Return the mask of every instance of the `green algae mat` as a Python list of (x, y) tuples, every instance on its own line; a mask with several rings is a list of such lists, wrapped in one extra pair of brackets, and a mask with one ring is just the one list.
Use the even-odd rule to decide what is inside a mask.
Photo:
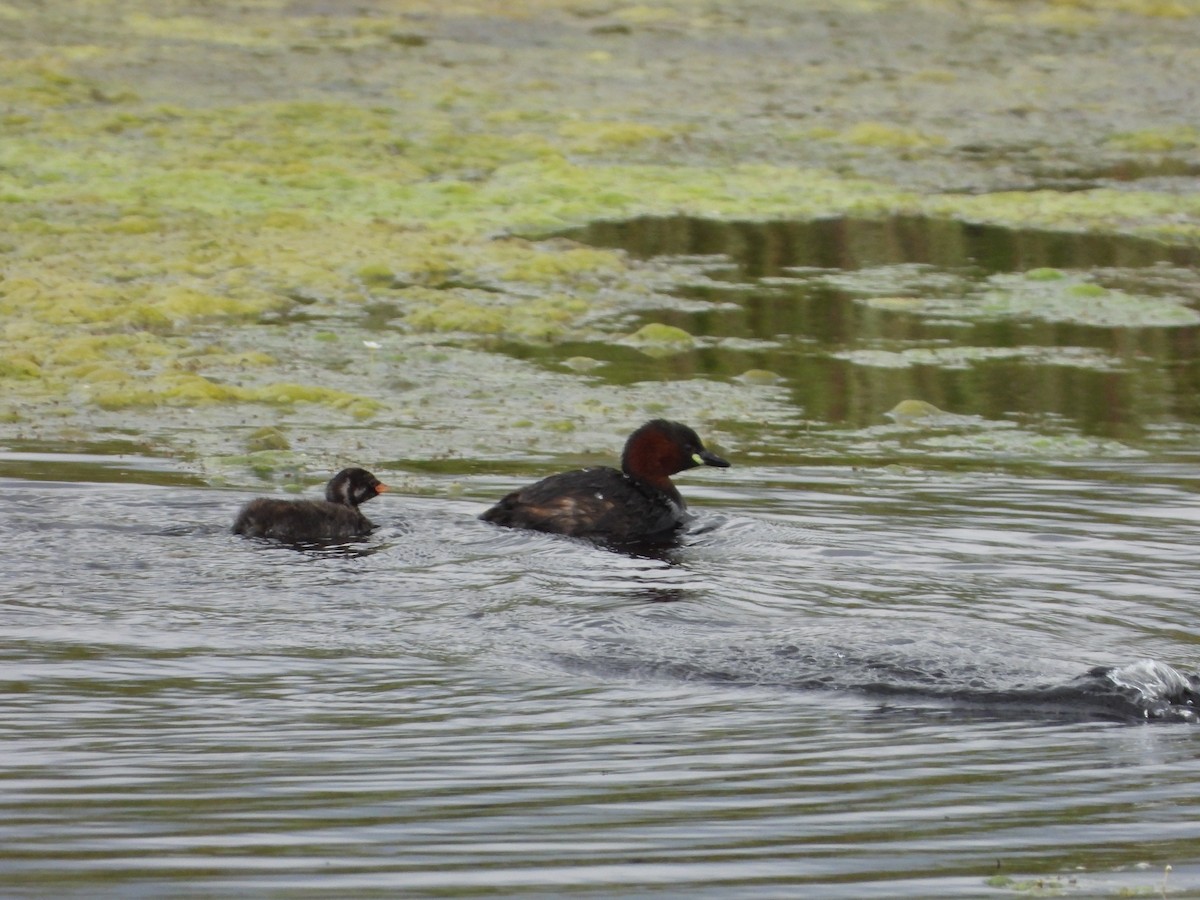
[[(72, 5), (0, 3), (0, 437), (5, 446), (82, 447), (110, 441), (187, 461), (214, 483), (308, 471), (314, 479), (345, 462), (444, 460), (449, 468), (619, 448), (625, 426), (667, 412), (734, 442), (764, 424), (801, 423), (804, 415), (779, 379), (685, 366), (644, 379), (600, 376), (576, 345), (613, 344), (663, 361), (704, 350), (691, 333), (645, 312), (686, 307), (673, 288), (695, 275), (689, 259), (647, 257), (560, 236), (591, 222), (658, 214), (753, 221), (920, 216), (1017, 228), (1113, 233), (1190, 249), (1200, 245), (1199, 2), (740, 2), (318, 3), (84, 2)], [(1089, 317), (1156, 326), (1194, 323), (1191, 307), (1096, 286), (1087, 274), (1048, 269), (994, 277), (981, 294), (1014, 318)], [(947, 294), (867, 292), (865, 303), (951, 319), (975, 316)], [(902, 353), (847, 351), (865, 366), (909, 366)], [(920, 360), (960, 366), (963, 353), (945, 348)], [(543, 347), (565, 348), (553, 366), (534, 361)]]

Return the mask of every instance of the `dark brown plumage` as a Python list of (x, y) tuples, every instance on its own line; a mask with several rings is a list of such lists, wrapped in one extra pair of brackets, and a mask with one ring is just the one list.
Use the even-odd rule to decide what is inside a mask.
[(338, 473), (326, 485), (326, 499), (322, 501), (260, 498), (251, 501), (243, 507), (234, 523), (233, 533), (253, 537), (268, 538), (291, 544), (330, 544), (366, 537), (375, 527), (358, 509), (359, 505), (388, 490), (388, 486), (382, 483), (369, 472), (360, 468), (347, 468)]
[(665, 541), (673, 536), (686, 519), (686, 505), (669, 476), (702, 465), (727, 467), (730, 463), (705, 449), (693, 429), (681, 424), (660, 419), (648, 422), (632, 433), (623, 450), (621, 471), (610, 467), (595, 467), (553, 475), (509, 494), (480, 516), (485, 521), (504, 526), (588, 538), (619, 544)]

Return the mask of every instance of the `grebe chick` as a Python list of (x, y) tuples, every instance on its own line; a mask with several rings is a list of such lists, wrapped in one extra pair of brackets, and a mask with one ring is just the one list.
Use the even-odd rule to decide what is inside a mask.
[(686, 425), (657, 418), (643, 425), (630, 435), (623, 452), (620, 470), (610, 467), (592, 467), (554, 475), (510, 493), (479, 517), (485, 521), (504, 526), (594, 539), (602, 542), (620, 544), (662, 542), (672, 537), (687, 519), (686, 505), (669, 476), (701, 465), (728, 467), (730, 463), (705, 449), (698, 435)]
[(390, 489), (372, 474), (361, 468), (347, 468), (337, 473), (326, 485), (325, 500), (289, 500), (273, 498), (253, 499), (242, 508), (233, 526), (233, 533), (253, 537), (268, 538), (291, 544), (317, 544), (336, 543), (366, 537), (375, 526), (359, 511), (359, 505)]

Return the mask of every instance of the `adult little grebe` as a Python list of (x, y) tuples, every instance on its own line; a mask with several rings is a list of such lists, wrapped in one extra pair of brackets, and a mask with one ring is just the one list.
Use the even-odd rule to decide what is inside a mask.
[(359, 505), (388, 490), (388, 486), (382, 483), (371, 473), (361, 468), (347, 468), (336, 474), (327, 484), (324, 501), (259, 498), (248, 502), (240, 512), (233, 527), (233, 533), (253, 537), (269, 538), (289, 543), (334, 543), (367, 536), (375, 526), (358, 509)]
[(613, 543), (658, 542), (672, 537), (686, 519), (686, 504), (669, 477), (676, 473), (703, 465), (728, 468), (730, 463), (705, 449), (698, 435), (686, 425), (657, 418), (645, 424), (632, 433), (624, 448), (620, 470), (609, 467), (593, 467), (554, 475), (510, 493), (480, 516), (484, 520), (498, 525), (595, 539)]

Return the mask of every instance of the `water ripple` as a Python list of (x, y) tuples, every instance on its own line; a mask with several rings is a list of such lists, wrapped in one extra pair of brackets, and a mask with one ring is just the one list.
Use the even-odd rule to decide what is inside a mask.
[(0, 601), (6, 636), (0, 648), (0, 726), (6, 746), (0, 805), (0, 879), (8, 892), (101, 896), (267, 893), (281, 895), (510, 892), (528, 896), (586, 889), (605, 895), (777, 896), (819, 886), (821, 896), (978, 896), (991, 875), (1072, 870), (1095, 891), (1152, 889), (1167, 861), (1175, 888), (1200, 888), (1200, 871), (1187, 865), (1200, 834), (1200, 775), (1191, 725), (1120, 726), (1170, 695), (1184, 702), (1197, 639), (1194, 547), (1198, 526), (1187, 491), (1152, 482), (1115, 491), (1100, 481), (974, 475), (875, 478), (819, 469), (798, 489), (791, 471), (762, 469), (722, 482), (720, 497), (697, 491), (697, 525), (678, 548), (658, 556), (626, 556), (576, 541), (496, 529), (474, 519), (482, 503), (392, 497), (373, 514), (383, 527), (358, 554), (309, 554), (236, 539), (225, 531), (242, 496), (198, 489), (8, 481), (0, 538), (10, 550)]

